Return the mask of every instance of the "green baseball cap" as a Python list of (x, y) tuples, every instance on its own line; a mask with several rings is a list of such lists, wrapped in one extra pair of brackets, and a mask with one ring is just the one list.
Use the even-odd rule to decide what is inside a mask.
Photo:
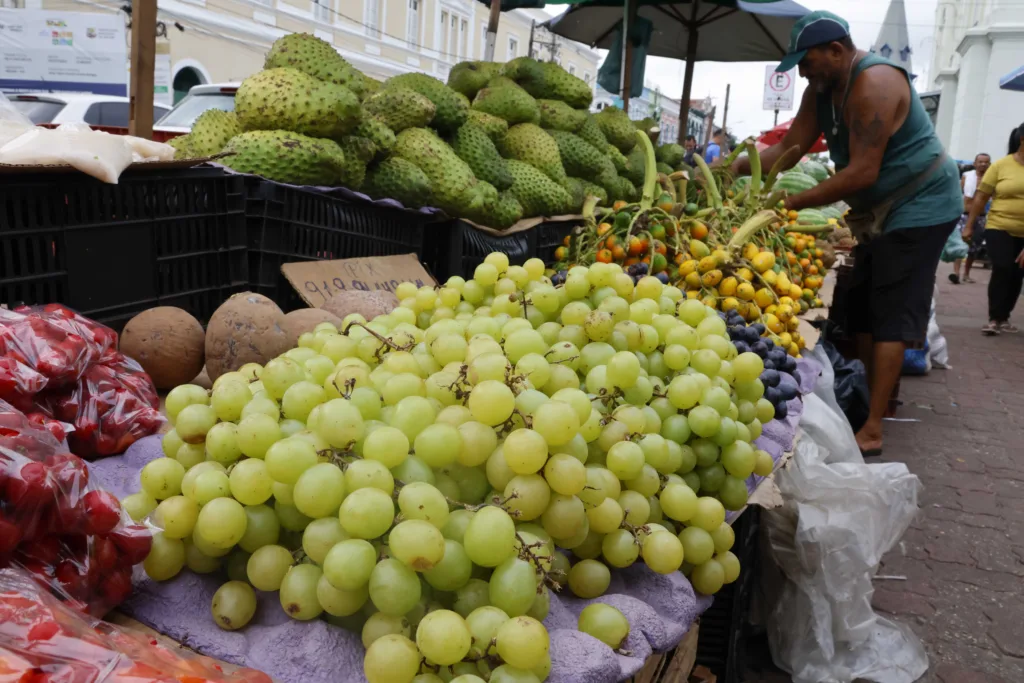
[(799, 20), (792, 29), (787, 53), (780, 63), (776, 68), (776, 72), (784, 72), (789, 71), (797, 66), (806, 54), (808, 49), (850, 36), (848, 23), (836, 14), (823, 10), (811, 12)]

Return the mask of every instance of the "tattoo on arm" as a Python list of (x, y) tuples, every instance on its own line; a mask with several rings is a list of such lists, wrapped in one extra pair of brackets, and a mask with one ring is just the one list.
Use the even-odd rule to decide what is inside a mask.
[(885, 125), (877, 111), (875, 111), (870, 121), (867, 116), (855, 118), (851, 127), (851, 134), (861, 145), (871, 148), (876, 148), (884, 145), (887, 141), (889, 137), (885, 129)]

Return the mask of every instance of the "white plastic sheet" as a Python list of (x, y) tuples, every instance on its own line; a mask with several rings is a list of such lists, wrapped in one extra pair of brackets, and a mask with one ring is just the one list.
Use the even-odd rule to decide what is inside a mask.
[(939, 287), (936, 286), (931, 305), (929, 322), (927, 329), (927, 338), (931, 363), (933, 367), (947, 369), (951, 369), (949, 362), (948, 345), (938, 326), (936, 318), (936, 298)]
[(824, 370), (815, 393), (805, 396), (801, 430), (790, 465), (774, 476), (786, 502), (781, 508), (763, 512), (765, 566), (764, 585), (768, 605), (767, 630), (775, 663), (792, 674), (794, 683), (850, 683), (856, 679), (888, 683), (912, 683), (926, 672), (929, 660), (921, 643), (908, 627), (876, 615), (871, 606), (872, 580), (883, 554), (896, 544), (916, 514), (920, 482), (902, 463), (864, 464), (850, 427), (832, 397), (832, 374), (826, 357), (821, 359)]

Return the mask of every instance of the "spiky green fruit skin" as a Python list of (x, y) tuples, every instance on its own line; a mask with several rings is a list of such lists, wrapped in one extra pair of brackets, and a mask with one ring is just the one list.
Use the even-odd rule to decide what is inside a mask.
[(637, 141), (635, 127), (624, 111), (615, 107), (606, 107), (592, 116), (608, 141), (625, 154), (632, 150)]
[(656, 166), (658, 173), (666, 174), (667, 175), (672, 173), (673, 171), (672, 167), (667, 164), (663, 162), (657, 162)]
[(641, 120), (633, 122), (634, 128), (649, 134), (653, 128), (659, 128), (660, 126), (659, 122), (652, 117), (647, 117)]
[(562, 101), (576, 109), (588, 109), (593, 99), (593, 90), (585, 81), (569, 73), (559, 65), (552, 62), (542, 62), (543, 78), (539, 94), (535, 94), (535, 97)]
[(580, 129), (575, 133), (581, 138), (600, 151), (605, 149), (609, 142), (595, 120), (593, 115), (588, 115)]
[(499, 193), (497, 200), (487, 203), (482, 210), (469, 218), (482, 225), (499, 230), (505, 230), (516, 224), (523, 216), (523, 208), (519, 202), (512, 193), (507, 191)]
[(618, 186), (617, 199), (624, 200), (630, 202), (636, 201), (638, 198), (638, 192), (636, 186), (631, 183), (627, 178), (619, 177), (618, 180)]
[(288, 130), (313, 137), (338, 138), (351, 132), (359, 123), (361, 116), (359, 101), (353, 92), (343, 86), (321, 81), (298, 70), (290, 68), (274, 68), (257, 73), (245, 79), (237, 90), (235, 98), (235, 112), (243, 130)]
[(616, 170), (616, 173), (623, 174), (627, 171), (628, 163), (627, 157), (614, 145), (611, 142), (607, 143), (605, 148), (608, 156)]
[(568, 177), (566, 187), (571, 197), (571, 201), (570, 208), (572, 213), (579, 213), (582, 209), (583, 203), (586, 197), (586, 192), (582, 180), (577, 178)]
[(339, 178), (339, 184), (354, 190), (362, 189), (368, 165), (377, 153), (376, 145), (370, 139), (354, 135), (341, 138), (339, 144), (345, 156), (345, 160)]
[(478, 92), (471, 108), (503, 119), (511, 126), (522, 123), (540, 123), (540, 110), (536, 100), (520, 87), (501, 87), (495, 88), (487, 87)]
[(543, 96), (543, 91), (545, 72), (541, 63), (532, 58), (524, 56), (515, 58), (504, 64), (501, 70), (501, 75), (514, 81), (535, 97)]
[(405, 159), (415, 165), (423, 171), (431, 183), (434, 202), (436, 206), (452, 216), (465, 215), (467, 206), (479, 200), (480, 191), (473, 188), (478, 182), (470, 167), (432, 130), (425, 128), (409, 128), (398, 134), (392, 154)]
[(294, 68), (322, 81), (346, 87), (358, 96), (362, 96), (368, 87), (367, 78), (350, 64), (327, 42), (313, 35), (304, 33), (292, 33), (282, 37), (275, 41), (265, 58), (264, 70), (285, 67)]
[(506, 76), (498, 75), (493, 78), (487, 83), (486, 87), (490, 88), (513, 87), (522, 89), (520, 85), (517, 82)]
[(385, 84), (385, 88), (398, 87), (408, 88), (428, 98), (435, 106), (435, 114), (430, 125), (441, 132), (446, 133), (454, 132), (467, 120), (468, 104), (459, 94), (437, 79), (422, 73), (406, 73), (390, 78)]
[(405, 159), (392, 156), (380, 162), (367, 172), (363, 188), (366, 193), (375, 198), (389, 198), (397, 200), (407, 207), (419, 207), (431, 205), (431, 183), (425, 173), (414, 164)]
[(561, 160), (558, 145), (552, 137), (537, 125), (529, 123), (522, 123), (511, 127), (499, 144), (499, 150), (506, 159), (514, 159), (528, 163), (539, 169), (555, 182), (564, 186), (567, 176)]
[(474, 61), (465, 61), (457, 64), (453, 67), (449, 74), (447, 83), (450, 88), (472, 99), (480, 89), (486, 86), (489, 80), (500, 74), (502, 64), (494, 62)]
[(574, 109), (564, 102), (557, 100), (539, 99), (538, 103), (540, 111), (540, 124), (544, 129), (559, 130), (574, 133), (580, 129), (587, 117), (587, 112)]
[(390, 86), (370, 95), (363, 103), (363, 112), (378, 118), (396, 134), (408, 128), (427, 127), (435, 117), (436, 107), (430, 99), (412, 89), (396, 86)]
[(483, 129), (472, 123), (466, 123), (455, 133), (450, 142), (452, 148), (459, 157), (468, 164), (477, 178), (493, 185), (499, 191), (506, 190), (512, 185), (512, 179), (505, 162), (494, 143)]
[(369, 97), (382, 89), (383, 85), (381, 82), (369, 76), (362, 74), (362, 92), (359, 92), (356, 88), (356, 93), (359, 97), (361, 101), (365, 101)]
[(169, 139), (167, 144), (171, 145), (175, 149), (174, 160), (198, 158), (202, 156), (196, 152), (192, 144), (192, 139), (189, 133)]
[(353, 132), (354, 135), (371, 140), (374, 144), (376, 148), (376, 157), (381, 158), (386, 157), (390, 152), (394, 145), (396, 137), (394, 132), (381, 121), (371, 116), (364, 115), (360, 123)]
[(472, 108), (469, 113), (468, 123), (472, 123), (482, 128), (495, 143), (508, 132), (508, 122), (496, 116)]
[(627, 161), (627, 166), (625, 172), (619, 173), (626, 178), (635, 186), (640, 187), (644, 184), (646, 161), (642, 145), (637, 145), (626, 155)]
[(229, 112), (217, 109), (209, 109), (201, 114), (196, 119), (189, 134), (191, 148), (195, 151), (198, 156), (211, 156), (221, 152), (229, 140), (242, 132), (238, 119), (234, 112)]
[(593, 183), (583, 179), (580, 179), (586, 196), (597, 196), (601, 205), (607, 205), (608, 203), (609, 196), (606, 190), (601, 185)]
[(573, 199), (564, 188), (553, 181), (541, 171), (527, 163), (512, 159), (507, 162), (513, 178), (513, 184), (509, 191), (523, 207), (523, 217), (563, 215), (570, 207)]
[(337, 143), (328, 139), (318, 139), (287, 131), (261, 131), (244, 132), (230, 140), (224, 151), (232, 153), (222, 159), (222, 163), (239, 172), (256, 174), (268, 179), (288, 184), (329, 186), (337, 184), (345, 165), (344, 153)]
[(616, 172), (610, 159), (582, 139), (572, 133), (556, 130), (549, 130), (549, 134), (557, 143), (565, 171), (568, 175), (583, 178), (595, 178), (603, 174), (609, 174), (614, 175)]
[(676, 167), (685, 159), (685, 148), (676, 143), (661, 144), (656, 148), (655, 153), (656, 161), (664, 163), (671, 167)]

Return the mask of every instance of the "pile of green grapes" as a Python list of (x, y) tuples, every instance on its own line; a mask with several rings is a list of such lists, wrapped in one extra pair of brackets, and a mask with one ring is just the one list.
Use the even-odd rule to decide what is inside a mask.
[[(229, 579), (213, 596), (212, 617), (225, 630), (245, 627), (256, 610), (255, 589), (278, 592), (284, 612), (298, 621), (321, 617), (362, 634), (369, 683), (542, 682), (550, 669), (549, 636), (543, 625), (552, 591), (566, 586), (579, 598), (597, 598), (609, 588), (610, 570), (643, 561), (655, 573), (685, 572), (698, 593), (714, 594), (741, 572), (725, 512), (746, 505), (748, 476), (772, 472), (772, 458), (751, 445), (773, 413), (759, 378), (764, 365), (756, 353), (737, 354), (716, 311), (649, 276), (635, 282), (614, 263), (572, 268), (563, 286), (552, 286), (539, 259), (511, 267), (503, 254), (491, 254), (468, 281), (454, 276), (441, 288), (398, 286), (400, 307), (371, 321), (350, 314), (340, 331), (327, 322), (300, 337), (299, 346), (262, 366), (251, 364), (217, 378), (210, 392), (192, 384), (175, 388), (165, 403), (174, 428), (162, 440), (164, 455), (141, 470), (141, 489), (123, 502), (134, 519), (149, 517), (161, 530), (143, 567), (154, 580), (167, 580), (186, 568), (199, 573), (225, 571)], [(581, 614), (580, 628), (616, 648), (629, 632), (626, 620), (600, 607)]]

